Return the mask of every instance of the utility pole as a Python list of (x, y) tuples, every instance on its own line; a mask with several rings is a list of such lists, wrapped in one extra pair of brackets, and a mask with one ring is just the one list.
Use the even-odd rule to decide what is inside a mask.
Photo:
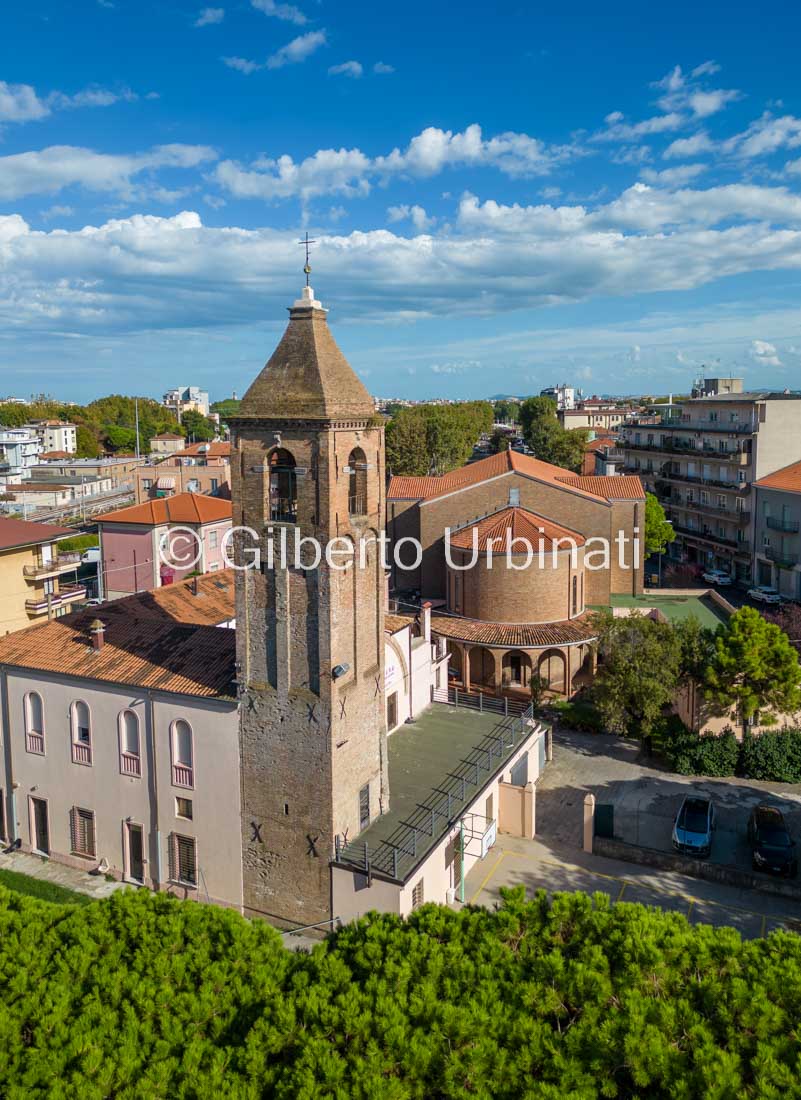
[(136, 442), (135, 452), (137, 460), (140, 456), (139, 420), (138, 409), (138, 398), (135, 398), (135, 420)]

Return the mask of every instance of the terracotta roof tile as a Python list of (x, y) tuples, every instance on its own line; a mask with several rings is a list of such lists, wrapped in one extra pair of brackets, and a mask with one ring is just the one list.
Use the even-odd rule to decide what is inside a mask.
[[(506, 450), (438, 477), (392, 477), (387, 494), (387, 500), (409, 499), (427, 501), (464, 487), (477, 484), (513, 471), (535, 480), (566, 488), (582, 496), (605, 501), (619, 497), (608, 497), (608, 487), (601, 484), (606, 478), (580, 477), (565, 469), (515, 451)], [(618, 487), (624, 499), (637, 499), (645, 495), (637, 477), (618, 477), (614, 481), (631, 483)]]
[(1, 518), (0, 523), (0, 551), (31, 545), (38, 545), (52, 540), (64, 538), (76, 534), (72, 529), (39, 523), (10, 518)]
[(796, 462), (780, 469), (758, 480), (754, 484), (760, 488), (770, 488), (793, 492), (801, 492), (801, 462)]
[(105, 514), (98, 518), (98, 523), (114, 523), (142, 525), (158, 525), (166, 523), (208, 523), (232, 518), (232, 505), (230, 501), (221, 498), (186, 492), (172, 496), (152, 500)]
[[(235, 630), (216, 626), (234, 617), (234, 576), (222, 571), (197, 578), (197, 593), (192, 579), (90, 608), (0, 638), (0, 664), (195, 696), (229, 698), (235, 695)], [(89, 626), (98, 617), (106, 627), (104, 645), (100, 651), (93, 651)]]
[(495, 623), (450, 616), (432, 616), (431, 628), (433, 633), (443, 637), (489, 646), (523, 648), (539, 648), (592, 641), (598, 635), (592, 624), (590, 613), (571, 620), (552, 623)]
[(589, 494), (603, 497), (608, 501), (645, 499), (645, 491), (638, 476), (573, 475), (556, 479), (564, 484)]
[(391, 613), (387, 612), (384, 617), (384, 629), (386, 633), (392, 634), (412, 625), (415, 621), (415, 616), (408, 614)]
[(179, 451), (174, 452), (173, 457), (188, 456), (230, 457), (231, 453), (231, 443), (225, 441), (206, 443), (201, 442), (192, 444)]
[(461, 528), (450, 540), (452, 546), (469, 550), (473, 548), (474, 531), (477, 531), (477, 545), (479, 550), (485, 550), (490, 539), (496, 539), (495, 550), (503, 552), (507, 538), (521, 538), (527, 540), (533, 549), (538, 550), (541, 543), (544, 550), (552, 549), (554, 539), (572, 539), (576, 545), (584, 545), (585, 539), (583, 535), (553, 522), (545, 517), (520, 507), (509, 507)]

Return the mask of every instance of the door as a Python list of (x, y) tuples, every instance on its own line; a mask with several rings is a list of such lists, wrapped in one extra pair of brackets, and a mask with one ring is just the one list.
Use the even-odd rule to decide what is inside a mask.
[(38, 798), (31, 798), (33, 834), (33, 845), (36, 851), (45, 855), (50, 855), (48, 812), (48, 808), (46, 800)]
[(144, 855), (143, 830), (140, 825), (126, 823), (127, 835), (127, 878), (133, 882), (144, 883)]

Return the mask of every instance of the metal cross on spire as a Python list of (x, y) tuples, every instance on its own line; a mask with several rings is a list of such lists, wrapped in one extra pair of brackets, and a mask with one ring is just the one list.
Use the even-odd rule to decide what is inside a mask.
[(305, 247), (305, 264), (303, 270), (306, 277), (306, 286), (309, 287), (309, 277), (311, 273), (310, 258), (310, 245), (317, 242), (315, 239), (310, 239), (307, 231), (305, 234), (305, 238), (298, 242)]

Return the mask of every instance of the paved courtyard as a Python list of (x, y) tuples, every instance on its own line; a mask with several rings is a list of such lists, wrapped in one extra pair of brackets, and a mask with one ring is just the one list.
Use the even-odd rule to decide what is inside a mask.
[(801, 933), (801, 913), (795, 903), (787, 899), (761, 894), (595, 856), (571, 849), (501, 835), (485, 859), (474, 867), (466, 878), (465, 902), (490, 907), (501, 902), (501, 887), (523, 885), (530, 896), (540, 887), (551, 894), (558, 891), (602, 892), (614, 902), (635, 902), (685, 914), (691, 922), (733, 927), (745, 938), (756, 938), (781, 928)]
[(16, 851), (4, 851), (0, 856), (0, 869), (21, 873), (87, 895), (96, 899), (106, 897), (117, 890), (126, 888), (125, 884), (117, 881), (107, 881), (104, 875), (93, 875), (79, 869), (70, 867), (33, 854)]

